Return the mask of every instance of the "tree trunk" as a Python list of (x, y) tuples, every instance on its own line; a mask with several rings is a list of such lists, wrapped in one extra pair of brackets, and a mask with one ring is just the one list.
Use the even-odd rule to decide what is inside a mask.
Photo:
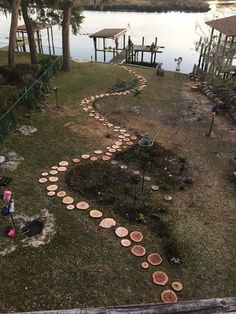
[(30, 53), (31, 63), (34, 64), (38, 64), (38, 58), (36, 44), (34, 34), (34, 30), (32, 25), (32, 21), (28, 14), (28, 0), (21, 0), (21, 5), (22, 13), (26, 27), (28, 37)]
[(15, 58), (16, 40), (16, 33), (18, 25), (18, 21), (20, 2), (22, 1), (18, 0), (14, 0), (12, 3), (12, 13), (10, 31), (9, 38), (8, 57), (8, 65), (10, 68), (14, 68), (15, 66)]
[(62, 32), (62, 40), (63, 60), (63, 70), (67, 72), (71, 71), (70, 70), (71, 61), (70, 50), (70, 38), (69, 40), (70, 31), (71, 13), (72, 15), (71, 11), (74, 4), (74, 1), (63, 0), (63, 13)]

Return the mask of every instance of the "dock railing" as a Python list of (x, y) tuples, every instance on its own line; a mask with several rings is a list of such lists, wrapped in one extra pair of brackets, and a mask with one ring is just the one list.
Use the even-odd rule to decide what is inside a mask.
[(26, 111), (33, 107), (42, 91), (42, 87), (47, 84), (50, 78), (61, 68), (62, 64), (62, 57), (57, 57), (53, 62), (41, 76), (26, 90), (8, 110), (0, 117), (0, 143), (8, 133), (10, 129), (16, 127), (18, 119), (24, 115)]

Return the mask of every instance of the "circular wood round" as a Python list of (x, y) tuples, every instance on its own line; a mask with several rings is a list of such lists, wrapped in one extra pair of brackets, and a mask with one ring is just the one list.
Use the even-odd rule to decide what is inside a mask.
[(158, 191), (159, 189), (159, 187), (155, 185), (152, 185), (151, 187), (153, 191)]
[(84, 154), (80, 157), (85, 160), (91, 157), (90, 156), (89, 154), (88, 154)]
[(118, 145), (112, 145), (112, 148), (115, 149), (119, 149), (120, 146)]
[(79, 163), (80, 161), (80, 159), (76, 158), (75, 158), (71, 160), (75, 163)]
[(158, 253), (152, 253), (148, 255), (148, 259), (147, 257), (149, 263), (153, 265), (160, 265), (162, 262), (163, 261), (161, 257)]
[(124, 135), (119, 135), (118, 138), (123, 139), (124, 139)]
[(77, 209), (82, 210), (87, 210), (89, 208), (89, 204), (83, 201), (76, 204)]
[(130, 134), (126, 133), (123, 135), (126, 137), (130, 137)]
[(69, 205), (68, 204), (66, 208), (71, 211), (72, 210), (76, 207), (72, 204)]
[(49, 185), (48, 187), (47, 185), (47, 190), (50, 191), (55, 191), (59, 188), (58, 187), (57, 185)]
[(148, 182), (152, 180), (151, 179), (149, 176), (144, 176), (144, 180)]
[(176, 303), (178, 301), (177, 296), (174, 291), (170, 290), (164, 290), (161, 294), (161, 299), (163, 302), (164, 303)]
[(125, 247), (129, 247), (131, 245), (131, 241), (128, 239), (122, 239), (121, 241), (121, 245)]
[(174, 198), (170, 195), (164, 195), (164, 199), (167, 201), (170, 201)]
[(168, 277), (167, 274), (161, 271), (157, 271), (152, 274), (153, 281), (155, 284), (164, 286), (166, 285), (168, 281)]
[(132, 254), (139, 257), (144, 256), (146, 254), (146, 250), (143, 246), (139, 245), (135, 245), (131, 250)]
[(57, 170), (53, 170), (49, 172), (51, 175), (55, 175), (59, 173), (58, 172)]
[(59, 166), (64, 166), (62, 167), (68, 166), (69, 163), (66, 161), (61, 161), (60, 163), (59, 161)]
[(107, 161), (111, 159), (111, 157), (109, 156), (104, 155), (103, 157), (102, 155), (102, 160)]
[(100, 218), (104, 215), (103, 214), (101, 211), (97, 210), (91, 210), (89, 213), (90, 217), (95, 218)]
[(114, 155), (113, 154), (109, 152), (108, 152), (106, 153), (105, 154), (105, 155), (110, 156)]
[(64, 191), (59, 191), (57, 194), (57, 196), (61, 198), (61, 197), (65, 197), (66, 196), (66, 192)]
[(50, 191), (46, 194), (49, 196), (50, 196), (50, 197), (55, 195), (55, 192), (54, 191)]
[(120, 168), (124, 170), (128, 168), (126, 165), (121, 165)]
[(124, 227), (119, 227), (115, 230), (115, 234), (119, 237), (126, 237), (128, 234), (128, 230)]
[(143, 234), (141, 232), (137, 231), (134, 231), (130, 233), (130, 237), (132, 241), (133, 240), (134, 242), (138, 242), (137, 243), (142, 241), (143, 239)]
[(104, 152), (101, 150), (95, 150), (94, 153), (98, 155), (102, 154)]
[(133, 140), (137, 140), (137, 136), (131, 136), (130, 139)]
[(120, 146), (122, 145), (122, 141), (117, 141), (116, 140), (115, 145)]
[(57, 170), (58, 168), (58, 166), (52, 166), (51, 169), (53, 170)]
[(135, 144), (131, 141), (127, 142), (126, 141), (126, 145), (131, 146)]
[(108, 151), (111, 153), (115, 153), (116, 151), (116, 149), (110, 148)]
[(126, 129), (120, 129), (120, 133), (125, 133), (126, 131)]
[(148, 269), (149, 267), (149, 263), (147, 262), (142, 262), (141, 266), (142, 266), (143, 269)]
[(112, 218), (106, 218), (104, 219), (100, 222), (99, 226), (106, 229), (110, 228), (116, 225), (116, 221)]
[(73, 198), (69, 196), (65, 196), (62, 201), (63, 203), (64, 204), (69, 205), (73, 203), (74, 201), (74, 199)]
[(63, 167), (58, 167), (58, 171), (60, 172), (64, 172), (68, 169), (66, 167), (62, 166)]
[(44, 176), (48, 176), (49, 173), (48, 172), (44, 172), (40, 175)]
[(60, 179), (57, 177), (51, 176), (53, 177), (49, 177), (49, 181), (52, 182), (56, 182)]
[(133, 175), (139, 175), (140, 173), (140, 171), (135, 170), (131, 173), (133, 173)]
[(181, 291), (182, 291), (183, 287), (183, 285), (179, 282), (173, 282), (171, 285), (174, 290), (178, 292)]
[(38, 180), (40, 181), (38, 182), (42, 184), (47, 182), (49, 180), (46, 178), (41, 178)]
[(99, 159), (97, 157), (93, 156), (89, 159), (92, 161), (97, 161)]

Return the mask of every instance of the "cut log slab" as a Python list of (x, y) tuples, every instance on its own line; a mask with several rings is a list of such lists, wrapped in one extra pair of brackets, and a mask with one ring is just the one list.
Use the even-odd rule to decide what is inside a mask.
[[(179, 302), (174, 304), (169, 304), (157, 303), (149, 304), (127, 305), (116, 306), (97, 308), (81, 308), (66, 310), (59, 310), (27, 312), (21, 312), (21, 314), (89, 314), (130, 314), (155, 314), (159, 313), (164, 314), (180, 314), (187, 313), (191, 314), (195, 313), (202, 314), (219, 314), (228, 313), (233, 314), (236, 310), (236, 297), (227, 298), (217, 298), (211, 299)], [(15, 314), (20, 314), (19, 312)]]

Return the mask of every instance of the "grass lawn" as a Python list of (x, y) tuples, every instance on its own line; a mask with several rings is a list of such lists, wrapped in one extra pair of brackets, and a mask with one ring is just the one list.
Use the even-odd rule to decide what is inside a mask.
[[(20, 233), (15, 239), (11, 240), (17, 247), (13, 253), (0, 258), (0, 276), (3, 286), (0, 292), (0, 312), (58, 309), (126, 304), (159, 302), (162, 288), (153, 284), (151, 278), (153, 271), (162, 270), (168, 273), (171, 281), (178, 280), (184, 284), (184, 290), (178, 294), (180, 300), (200, 299), (235, 295), (236, 289), (234, 276), (236, 251), (235, 225), (236, 221), (235, 208), (236, 201), (234, 184), (230, 181), (231, 165), (226, 157), (235, 153), (235, 131), (224, 118), (217, 117), (212, 138), (207, 138), (202, 135), (209, 125), (209, 111), (210, 105), (203, 96), (191, 93), (188, 78), (184, 75), (166, 72), (163, 78), (156, 78), (153, 70), (136, 68), (135, 71), (147, 78), (148, 83), (139, 100), (131, 96), (117, 96), (105, 98), (96, 103), (97, 108), (112, 122), (126, 128), (130, 133), (147, 131), (153, 136), (160, 130), (157, 140), (161, 145), (186, 159), (194, 174), (194, 185), (187, 190), (173, 192), (173, 201), (164, 219), (169, 225), (181, 251), (181, 262), (178, 266), (168, 263), (165, 258), (163, 264), (158, 268), (153, 266), (144, 271), (139, 264), (146, 258), (138, 259), (131, 255), (128, 249), (122, 248), (112, 229), (104, 230), (84, 212), (67, 211), (59, 199), (46, 197), (45, 186), (39, 185), (38, 180), (41, 173), (60, 161), (76, 157), (110, 145), (114, 139), (111, 131), (89, 117), (78, 104), (85, 97), (108, 91), (123, 80), (132, 82), (134, 77), (119, 66), (103, 64), (73, 63), (71, 73), (60, 73), (52, 80), (51, 85), (59, 87), (59, 100), (60, 108), (56, 109), (54, 95), (50, 95), (45, 113), (34, 110), (28, 113), (21, 123), (31, 125), (37, 128), (38, 132), (31, 136), (26, 137), (13, 132), (7, 136), (1, 148), (8, 151), (14, 150), (25, 159), (17, 169), (11, 173), (0, 171), (0, 175), (11, 175), (14, 179), (10, 186), (14, 193), (16, 214), (39, 215), (44, 208), (55, 216), (55, 233), (50, 242), (37, 248), (23, 247), (20, 241), (23, 237)], [(125, 225), (130, 231), (141, 230), (145, 236), (143, 244), (148, 250), (163, 253), (163, 241), (145, 225), (137, 224), (130, 225), (121, 217), (114, 215), (121, 226)], [(2, 249), (9, 245), (1, 235), (0, 245)], [(0, 224), (2, 228), (7, 225), (6, 218), (0, 216)], [(93, 208), (100, 209), (99, 205), (85, 198)], [(201, 114), (201, 120), (190, 121), (197, 114)]]

